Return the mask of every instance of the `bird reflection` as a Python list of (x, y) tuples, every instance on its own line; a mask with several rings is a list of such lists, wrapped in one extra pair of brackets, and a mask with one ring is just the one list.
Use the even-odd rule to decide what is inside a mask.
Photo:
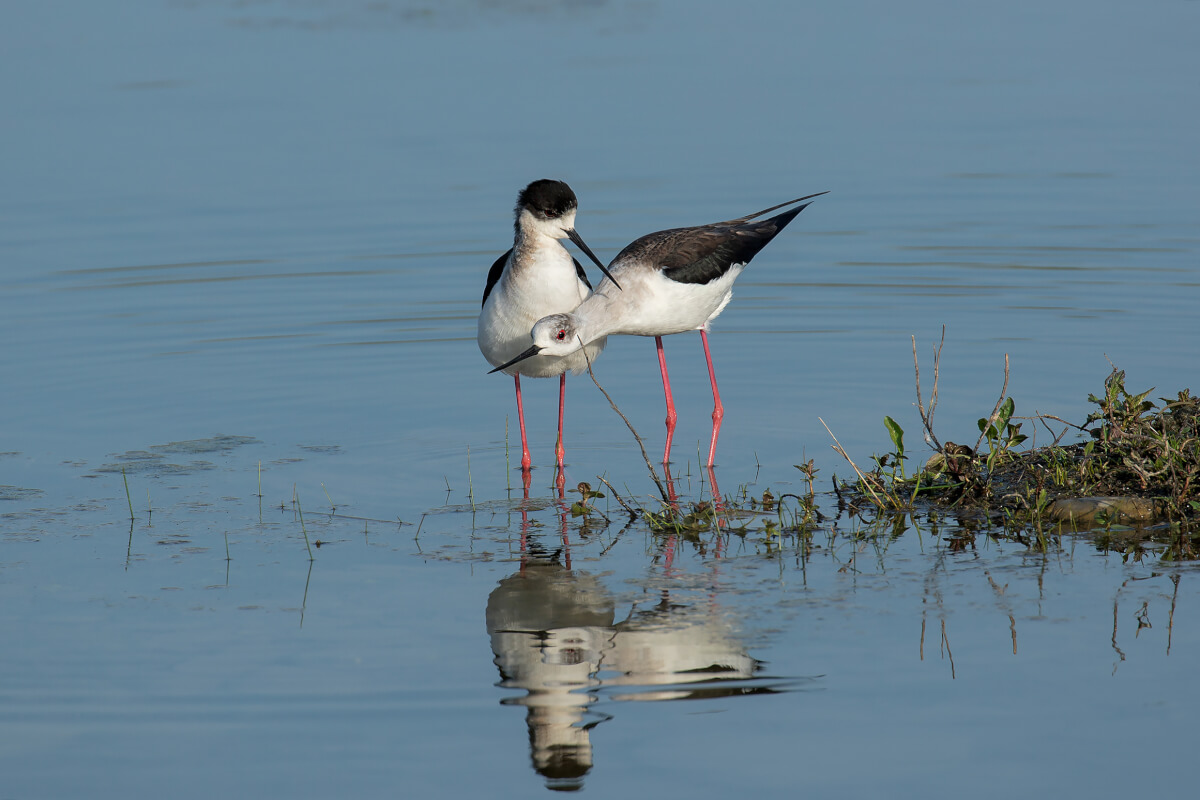
[(597, 577), (562, 566), (558, 560), (562, 550), (548, 556), (531, 543), (520, 570), (501, 581), (488, 598), (486, 623), (502, 688), (523, 690), (525, 694), (504, 699), (502, 704), (526, 706), (532, 764), (551, 790), (578, 790), (594, 762), (589, 730), (610, 717), (592, 708), (604, 695), (614, 700), (671, 700), (771, 693), (779, 688), (752, 681), (761, 666), (737, 639), (732, 622), (710, 598), (699, 604), (673, 600), (666, 590), (654, 595), (656, 601), (644, 608), (634, 607), (624, 621), (616, 622), (614, 597)]
[(579, 788), (592, 763), (589, 729), (605, 718), (596, 714), (586, 721), (587, 707), (598, 699), (591, 691), (600, 685), (595, 675), (605, 651), (610, 648), (615, 611), (613, 599), (595, 577), (575, 573), (550, 560), (531, 559), (519, 572), (504, 579), (489, 597), (485, 620), (503, 688), (525, 689), (526, 695), (504, 699), (506, 705), (525, 705), (533, 767), (553, 790)]

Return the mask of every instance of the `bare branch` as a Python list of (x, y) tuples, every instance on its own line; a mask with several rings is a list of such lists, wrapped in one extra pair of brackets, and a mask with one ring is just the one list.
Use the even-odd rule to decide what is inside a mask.
[(642, 455), (651, 476), (659, 491), (663, 502), (669, 504), (668, 494), (654, 468), (648, 458), (643, 441), (632, 425), (599, 382), (593, 372), (591, 363), (585, 348), (580, 351), (584, 353), (589, 375), (595, 384), (609, 402), (614, 411), (621, 417), (633, 435), (639, 446)]
[[(1041, 423), (1044, 428), (1049, 432), (1053, 439), (1049, 447), (1057, 446), (1061, 440), (1069, 431), (1069, 427), (1064, 427), (1061, 432), (1056, 434), (1046, 421), (1048, 419), (1052, 419), (1061, 422), (1066, 422), (1052, 415), (1044, 415), (1036, 412), (1033, 419)], [(1065, 423), (1072, 428), (1078, 426), (1071, 426), (1070, 423)], [(1036, 438), (1034, 441), (1036, 447)], [(1034, 431), (1037, 431), (1035, 426)]]
[(832, 448), (847, 460), (859, 477), (861, 484), (866, 487), (880, 508), (888, 506), (878, 495), (871, 486), (871, 482), (867, 477), (849, 456), (823, 419), (819, 418), (819, 420), (833, 439), (835, 443)]
[(597, 479), (608, 487), (613, 496), (624, 509), (634, 518), (638, 517), (638, 512), (627, 503), (620, 495), (608, 480), (598, 474)]
[(944, 344), (945, 328), (943, 324), (941, 339), (934, 353), (934, 379), (928, 409), (925, 407), (921, 390), (919, 361), (917, 354), (915, 335), (912, 339), (918, 410), (920, 415), (925, 433), (925, 439), (940, 453), (945, 451), (933, 431), (932, 422), (938, 399), (938, 390), (940, 363), (940, 353)]
[(1005, 364), (1004, 371), (1004, 380), (1001, 392), (992, 413), (988, 418), (984, 427), (973, 449), (977, 452), (986, 435), (986, 431), (998, 417), (1001, 408), (1007, 395), (1007, 385), (1009, 381), (1009, 358), (1007, 353), (1005, 353), (1004, 360)]

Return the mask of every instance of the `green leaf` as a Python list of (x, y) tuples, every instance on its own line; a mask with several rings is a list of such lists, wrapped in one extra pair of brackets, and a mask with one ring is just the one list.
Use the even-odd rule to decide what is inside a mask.
[(896, 454), (901, 456), (904, 454), (903, 437), (903, 429), (889, 416), (885, 416), (884, 421), (885, 426), (894, 445)]
[(1013, 398), (1009, 396), (1002, 405), (999, 410), (996, 424), (999, 431), (1007, 425), (1015, 410), (1015, 404)]

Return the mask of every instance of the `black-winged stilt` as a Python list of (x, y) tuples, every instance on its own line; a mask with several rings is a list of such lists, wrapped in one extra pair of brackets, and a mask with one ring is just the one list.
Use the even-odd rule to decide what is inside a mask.
[[(608, 271), (573, 228), (578, 205), (576, 195), (565, 182), (539, 179), (520, 191), (515, 209), (514, 246), (494, 263), (489, 271), (476, 335), (481, 352), (492, 365), (514, 377), (522, 448), (521, 469), (527, 473), (532, 464), (527, 442), (520, 377), (560, 377), (559, 417), (556, 456), (561, 478), (563, 463), (563, 414), (565, 403), (565, 373), (583, 371), (587, 365), (583, 352), (513, 359), (528, 346), (530, 329), (541, 317), (573, 309), (588, 296), (591, 286), (582, 267), (559, 242), (568, 237), (610, 278)], [(587, 358), (595, 359), (606, 343), (601, 335), (586, 345)]]
[[(822, 192), (780, 204), (741, 218), (701, 226), (660, 231), (639, 238), (620, 252), (593, 293), (569, 313), (558, 312), (540, 319), (531, 330), (533, 344), (492, 371), (507, 370), (530, 359), (576, 357), (609, 335), (624, 334), (655, 337), (667, 409), (667, 433), (663, 462), (668, 464), (676, 417), (662, 344), (662, 336), (699, 329), (714, 397), (713, 423), (707, 466), (713, 467), (718, 434), (724, 414), (707, 341), (707, 328), (731, 300), (733, 283), (751, 259), (809, 204), (805, 202), (826, 193)], [(768, 219), (756, 220), (766, 213), (803, 203)]]

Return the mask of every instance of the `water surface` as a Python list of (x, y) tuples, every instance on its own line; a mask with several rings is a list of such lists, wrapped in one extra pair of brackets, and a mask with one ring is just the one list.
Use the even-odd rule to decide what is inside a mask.
[[(816, 7), (659, 2), (460, 3), (125, 0), (118, 4), (22, 4), (7, 11), (0, 60), (6, 122), (0, 134), (0, 494), (0, 759), (8, 795), (530, 795), (545, 786), (628, 793), (986, 796), (1131, 793), (1145, 787), (1144, 768), (1114, 769), (1113, 755), (1146, 741), (1154, 764), (1184, 758), (1197, 639), (1195, 568), (1093, 533), (1066, 536), (1048, 554), (920, 519), (894, 537), (837, 514), (830, 496), (811, 552), (762, 528), (674, 541), (632, 524), (607, 497), (608, 524), (571, 517), (552, 483), (554, 382), (527, 381), (525, 393), (536, 471), (528, 500), (519, 489), (511, 380), (487, 373), (473, 336), (486, 269), (511, 243), (511, 208), (518, 189), (540, 176), (566, 179), (580, 195), (579, 232), (603, 258), (650, 230), (729, 218), (812, 192), (829, 190), (755, 260), (710, 336), (726, 412), (716, 473), (725, 493), (799, 490), (798, 462), (816, 459), (819, 492), (848, 472), (820, 421), (861, 461), (889, 446), (881, 417), (897, 419), (920, 458), (911, 350), (915, 336), (928, 392), (932, 348), (945, 331), (936, 426), (942, 440), (972, 441), (1001, 390), (1006, 353), (1017, 411), (1082, 420), (1112, 363), (1126, 370), (1131, 390), (1196, 388), (1198, 265), (1195, 2), (1015, 4), (985, 8), (926, 0), (903, 10), (871, 1)], [(568, 380), (568, 487), (604, 474), (625, 495), (652, 493), (636, 443), (585, 375)], [(698, 336), (666, 341), (679, 414), (674, 467), (689, 498), (709, 496), (695, 455), (707, 440), (711, 399)], [(612, 339), (595, 373), (657, 453), (664, 409), (650, 340)], [(1183, 789), (1183, 778), (1158, 771), (1155, 787)]]

